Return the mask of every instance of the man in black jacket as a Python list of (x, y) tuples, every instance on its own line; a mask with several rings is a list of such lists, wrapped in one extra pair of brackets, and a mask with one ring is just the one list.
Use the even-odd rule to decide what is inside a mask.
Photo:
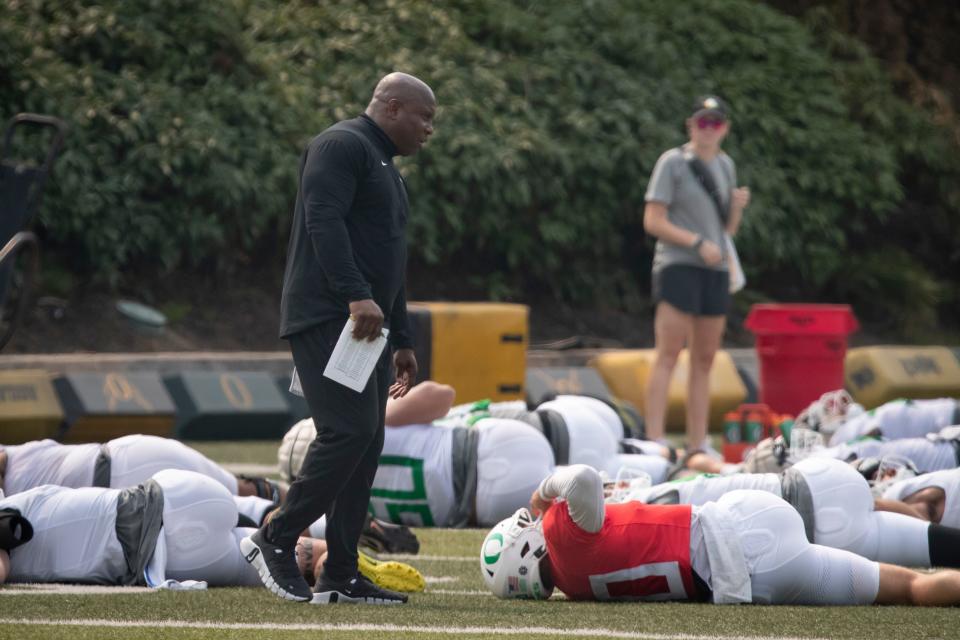
[[(383, 604), (406, 602), (406, 596), (378, 588), (357, 572), (357, 543), (365, 518), (384, 437), (384, 418), (387, 396), (402, 397), (416, 380), (417, 365), (407, 324), (405, 286), (407, 250), (404, 232), (408, 214), (406, 187), (391, 159), (416, 153), (432, 133), (436, 102), (432, 89), (419, 79), (403, 73), (392, 73), (381, 79), (364, 114), (333, 125), (311, 141), (300, 164), (300, 181), (283, 284), (280, 337), (289, 340), (299, 378), (317, 430), (297, 479), (291, 485), (286, 502), (270, 522), (240, 544), (246, 558), (256, 566), (265, 585), (283, 599), (318, 603), (359, 602)], [(363, 391), (358, 393), (322, 375), (348, 316), (355, 321), (353, 338), (373, 340), (388, 326), (397, 381), (391, 386), (390, 349), (385, 349)], [(293, 551), (300, 531), (326, 513), (328, 556), (313, 593), (298, 571)]]

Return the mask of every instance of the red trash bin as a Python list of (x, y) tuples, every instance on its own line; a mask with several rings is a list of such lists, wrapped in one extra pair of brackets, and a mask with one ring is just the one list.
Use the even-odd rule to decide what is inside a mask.
[(754, 304), (744, 325), (755, 334), (760, 367), (759, 400), (775, 411), (795, 415), (824, 393), (844, 386), (844, 364), (848, 335), (858, 330), (859, 325), (849, 305), (803, 304)]

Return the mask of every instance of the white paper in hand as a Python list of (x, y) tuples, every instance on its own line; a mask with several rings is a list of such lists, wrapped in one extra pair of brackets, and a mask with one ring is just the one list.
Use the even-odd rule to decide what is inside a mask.
[(381, 335), (373, 341), (354, 339), (352, 334), (355, 323), (351, 317), (346, 323), (334, 348), (323, 375), (357, 392), (362, 392), (368, 381), (376, 364), (386, 345), (389, 330), (381, 328)]

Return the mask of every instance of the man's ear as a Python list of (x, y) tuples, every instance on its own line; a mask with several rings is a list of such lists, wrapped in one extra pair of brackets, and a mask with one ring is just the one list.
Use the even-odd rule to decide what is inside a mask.
[(400, 101), (396, 98), (391, 98), (387, 103), (387, 113), (391, 119), (396, 119), (398, 115), (401, 106)]

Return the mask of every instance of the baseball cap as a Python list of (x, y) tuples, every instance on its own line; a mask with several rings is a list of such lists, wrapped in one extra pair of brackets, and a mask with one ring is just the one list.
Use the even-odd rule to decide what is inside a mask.
[(708, 115), (712, 115), (724, 119), (728, 119), (728, 108), (725, 102), (720, 98), (714, 95), (704, 95), (697, 98), (694, 103), (692, 117), (698, 117)]

